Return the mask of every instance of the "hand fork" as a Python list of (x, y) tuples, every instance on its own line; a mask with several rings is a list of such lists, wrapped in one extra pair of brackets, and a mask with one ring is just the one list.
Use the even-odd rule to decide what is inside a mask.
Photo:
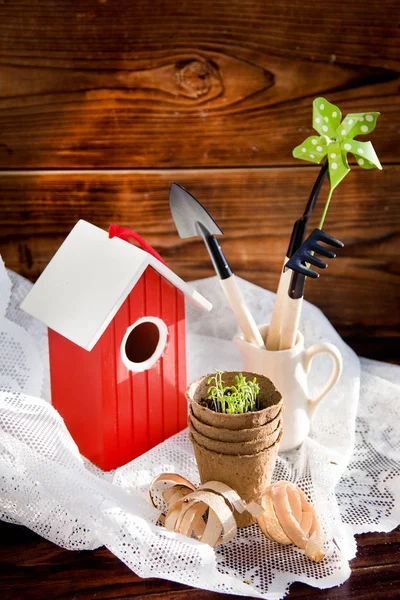
[(319, 254), (327, 258), (336, 258), (336, 253), (328, 248), (319, 244), (321, 242), (336, 248), (343, 248), (344, 244), (339, 240), (321, 230), (316, 228), (301, 245), (298, 249), (286, 263), (283, 270), (290, 269), (295, 272), (313, 278), (317, 278), (321, 275), (309, 267), (310, 264), (316, 267), (324, 269), (328, 266), (326, 262), (316, 256), (315, 253)]
[(285, 309), (285, 319), (282, 325), (281, 335), (279, 349), (284, 350), (291, 348), (295, 345), (299, 323), (304, 293), (305, 279), (308, 276), (312, 278), (318, 278), (320, 274), (309, 267), (309, 263), (319, 268), (327, 268), (327, 263), (321, 259), (315, 256), (315, 252), (329, 258), (336, 258), (336, 253), (328, 248), (317, 243), (322, 242), (337, 248), (342, 248), (344, 245), (341, 241), (318, 229), (315, 229), (284, 266), (285, 271), (289, 269), (293, 270), (288, 291), (287, 303)]

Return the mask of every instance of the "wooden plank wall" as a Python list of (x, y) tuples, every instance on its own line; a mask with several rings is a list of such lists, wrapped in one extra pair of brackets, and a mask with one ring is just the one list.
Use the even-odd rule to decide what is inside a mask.
[(79, 217), (106, 228), (111, 221), (135, 229), (156, 247), (180, 276), (191, 279), (214, 274), (201, 241), (179, 239), (168, 210), (168, 190), (172, 180), (183, 184), (204, 203), (225, 232), (223, 247), (236, 273), (262, 286), (275, 289), (293, 221), (300, 216), (319, 168), (294, 160), (291, 150), (311, 133), (311, 103), (320, 94), (341, 107), (343, 113), (378, 109), (382, 113), (371, 139), (384, 166), (383, 172), (353, 169), (334, 196), (325, 229), (345, 242), (345, 248), (320, 279), (307, 284), (307, 298), (322, 308), (340, 332), (358, 352), (382, 359), (399, 360), (400, 313), (399, 309), (400, 135), (400, 6), (398, 0), (376, 0), (324, 5), (308, 0), (266, 2), (262, 0), (79, 0), (0, 0), (0, 249), (7, 266), (34, 281)]

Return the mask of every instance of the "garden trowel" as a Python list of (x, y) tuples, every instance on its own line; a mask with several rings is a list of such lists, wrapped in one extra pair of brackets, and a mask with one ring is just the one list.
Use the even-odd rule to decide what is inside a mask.
[(180, 185), (172, 183), (170, 190), (170, 209), (180, 238), (202, 237), (210, 256), (215, 270), (220, 280), (220, 283), (244, 336), (247, 341), (259, 347), (264, 347), (264, 342), (254, 320), (245, 303), (242, 295), (237, 285), (235, 277), (214, 235), (224, 234), (217, 224), (201, 203)]

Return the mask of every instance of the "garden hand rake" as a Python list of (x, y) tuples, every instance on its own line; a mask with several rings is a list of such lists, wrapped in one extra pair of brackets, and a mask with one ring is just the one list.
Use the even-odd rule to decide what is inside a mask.
[(317, 243), (321, 242), (339, 249), (345, 245), (339, 240), (324, 232), (319, 229), (315, 229), (308, 237), (285, 265), (284, 268), (287, 272), (293, 271), (291, 277), (285, 309), (285, 318), (282, 326), (279, 349), (284, 350), (291, 348), (295, 345), (296, 341), (303, 300), (305, 283), (306, 277), (318, 278), (320, 274), (310, 268), (310, 264), (319, 268), (327, 268), (327, 263), (321, 259), (314, 255), (315, 252), (327, 258), (336, 258), (336, 253), (328, 248)]

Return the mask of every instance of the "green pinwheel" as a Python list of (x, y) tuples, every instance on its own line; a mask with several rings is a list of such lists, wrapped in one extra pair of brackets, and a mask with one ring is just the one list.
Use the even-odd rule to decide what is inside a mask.
[[(328, 266), (320, 258), (313, 256), (316, 253), (329, 258), (335, 258), (335, 253), (325, 246), (321, 246), (318, 241), (337, 248), (343, 247), (343, 243), (324, 232), (322, 228), (333, 192), (350, 170), (347, 160), (347, 153), (352, 154), (363, 169), (382, 168), (371, 142), (361, 142), (355, 139), (356, 136), (370, 133), (374, 130), (379, 113), (373, 112), (348, 114), (343, 120), (340, 109), (320, 96), (313, 101), (313, 126), (320, 135), (309, 137), (293, 150), (293, 156), (315, 163), (324, 162), (313, 188), (303, 215), (294, 225), (288, 250), (278, 287), (275, 306), (268, 331), (266, 346), (268, 350), (285, 350), (293, 347), (296, 340), (306, 277), (317, 277), (310, 268), (310, 264), (322, 268)], [(319, 195), (324, 177), (329, 172), (330, 188), (319, 225), (305, 241), (303, 241), (309, 218)], [(288, 280), (286, 275), (288, 267), (294, 271)], [(286, 304), (288, 296), (291, 304)]]
[(347, 159), (347, 153), (353, 154), (357, 161), (358, 165), (365, 169), (382, 168), (371, 142), (361, 142), (353, 138), (359, 135), (364, 135), (374, 131), (379, 113), (375, 112), (357, 113), (348, 114), (341, 122), (342, 116), (340, 109), (320, 96), (313, 101), (313, 127), (321, 136), (310, 136), (301, 144), (293, 150), (293, 156), (310, 162), (319, 163), (327, 156), (330, 184), (330, 191), (319, 227), (321, 229), (325, 217), (331, 196), (333, 191), (350, 171)]

